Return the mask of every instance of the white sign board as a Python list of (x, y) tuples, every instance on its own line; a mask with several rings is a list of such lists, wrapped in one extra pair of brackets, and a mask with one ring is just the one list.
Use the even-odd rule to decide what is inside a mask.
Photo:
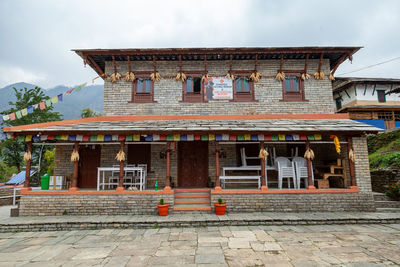
[(206, 92), (206, 99), (211, 100), (228, 100), (233, 99), (233, 87), (232, 80), (231, 78), (219, 77), (209, 77), (205, 83), (204, 87)]

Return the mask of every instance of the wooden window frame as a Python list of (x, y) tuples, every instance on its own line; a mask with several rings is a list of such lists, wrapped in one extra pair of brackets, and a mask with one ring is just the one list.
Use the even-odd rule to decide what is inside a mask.
[(297, 92), (287, 92), (285, 89), (285, 81), (281, 81), (282, 85), (282, 97), (281, 102), (307, 102), (309, 101), (305, 99), (304, 88), (304, 82), (301, 78), (301, 71), (287, 70), (283, 70), (284, 74), (285, 72), (285, 77), (295, 77), (298, 79), (299, 83), (299, 91)]
[[(201, 83), (200, 93), (190, 92), (186, 92), (187, 86), (187, 80), (185, 80), (182, 84), (182, 100), (179, 102), (190, 103), (201, 103), (208, 102), (208, 101), (204, 99), (204, 83), (202, 80)], [(201, 79), (204, 74), (200, 71), (182, 71), (187, 77), (188, 78), (199, 78)]]
[(154, 101), (154, 81), (151, 81), (151, 86), (150, 93), (138, 93), (137, 90), (137, 79), (149, 79), (150, 75), (153, 72), (135, 72), (136, 79), (132, 83), (132, 96), (131, 101), (128, 102), (131, 103), (156, 103), (156, 101)]
[[(233, 99), (229, 101), (234, 102), (257, 102), (259, 101), (255, 99), (255, 92), (254, 94), (255, 88), (254, 82), (249, 79), (250, 92), (237, 92), (236, 89), (236, 85), (235, 80), (232, 81), (233, 85)], [(245, 78), (245, 77), (249, 78), (249, 77), (252, 73), (252, 71), (241, 71), (235, 70), (237, 71), (232, 71), (232, 73), (235, 77), (236, 78)]]
[[(377, 92), (377, 98), (379, 103), (386, 103), (386, 99), (385, 90), (376, 90)], [(380, 101), (380, 99), (379, 94), (382, 93), (383, 95), (383, 101)]]

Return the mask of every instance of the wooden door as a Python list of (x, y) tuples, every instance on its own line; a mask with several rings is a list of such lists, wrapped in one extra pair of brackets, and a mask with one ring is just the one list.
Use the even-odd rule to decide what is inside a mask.
[(100, 167), (100, 162), (101, 150), (100, 146), (86, 146), (88, 147), (81, 146), (80, 149), (79, 173), (78, 186), (80, 188), (97, 188), (97, 168)]
[(178, 187), (195, 188), (193, 187), (201, 188), (207, 186), (208, 176), (208, 142), (202, 141), (189, 141), (187, 142), (179, 142), (178, 147)]

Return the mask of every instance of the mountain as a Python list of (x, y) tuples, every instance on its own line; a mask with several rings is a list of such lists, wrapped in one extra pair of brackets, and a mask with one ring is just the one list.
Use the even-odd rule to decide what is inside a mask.
[[(89, 108), (97, 112), (98, 113), (102, 113), (104, 87), (101, 85), (91, 85), (84, 88), (78, 92), (73, 92), (70, 94), (64, 95), (62, 102), (55, 104), (53, 110), (59, 112), (63, 115), (63, 119), (66, 120), (80, 118), (80, 113), (82, 109)], [(0, 89), (0, 111), (6, 110), (10, 107), (8, 103), (10, 101), (14, 102), (16, 100), (13, 88), (14, 87), (18, 89), (25, 88), (34, 88), (36, 85), (21, 82), (19, 83), (12, 84)], [(46, 90), (43, 88), (46, 94), (50, 97), (55, 96), (61, 93), (65, 92), (74, 87), (68, 87), (60, 85), (50, 89)]]

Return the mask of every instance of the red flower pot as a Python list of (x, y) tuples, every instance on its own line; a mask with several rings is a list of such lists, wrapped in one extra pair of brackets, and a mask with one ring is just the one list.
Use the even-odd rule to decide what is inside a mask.
[(167, 216), (168, 214), (168, 212), (169, 204), (166, 204), (162, 205), (158, 204), (157, 206), (158, 208), (158, 212), (159, 216)]
[(214, 203), (216, 214), (217, 215), (225, 215), (226, 203), (222, 204)]

